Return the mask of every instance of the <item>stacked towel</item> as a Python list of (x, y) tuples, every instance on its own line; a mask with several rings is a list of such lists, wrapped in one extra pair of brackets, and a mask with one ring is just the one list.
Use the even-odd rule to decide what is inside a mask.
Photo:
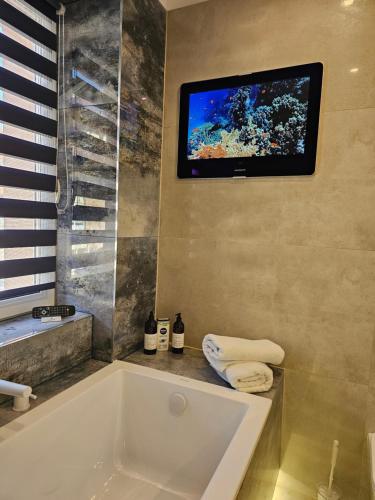
[(267, 391), (272, 387), (273, 381), (273, 372), (266, 364), (254, 361), (250, 361), (248, 362), (239, 362), (231, 364), (229, 362), (226, 368), (220, 370), (216, 369), (214, 364), (211, 364), (215, 371), (234, 388), (241, 392), (254, 393)]
[(281, 347), (274, 343), (268, 340), (251, 340), (214, 335), (215, 334), (207, 334), (203, 340), (203, 351), (210, 364), (221, 377), (239, 391), (251, 393), (268, 391), (272, 386), (273, 382), (273, 371), (264, 363), (269, 363), (277, 365), (283, 361), (285, 353)]

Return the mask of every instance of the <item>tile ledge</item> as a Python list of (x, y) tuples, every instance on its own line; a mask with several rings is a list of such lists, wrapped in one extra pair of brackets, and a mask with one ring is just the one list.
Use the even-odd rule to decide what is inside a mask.
[[(225, 382), (210, 366), (201, 349), (185, 346), (183, 354), (174, 354), (170, 351), (159, 352), (155, 355), (150, 356), (143, 353), (143, 348), (140, 349), (122, 358), (122, 360), (132, 363), (183, 376), (221, 386), (230, 388), (230, 385)], [(272, 388), (268, 391), (254, 394), (257, 396), (264, 397), (272, 400), (276, 399), (283, 390), (284, 371), (281, 367), (271, 366), (274, 373), (274, 379)]]
[(62, 319), (61, 322), (41, 323), (40, 320), (32, 318), (30, 313), (18, 316), (0, 321), (0, 349), (16, 342), (21, 341), (39, 334), (56, 329), (60, 328), (68, 323), (83, 320), (83, 319), (92, 317), (92, 315), (87, 313), (77, 311), (75, 315)]

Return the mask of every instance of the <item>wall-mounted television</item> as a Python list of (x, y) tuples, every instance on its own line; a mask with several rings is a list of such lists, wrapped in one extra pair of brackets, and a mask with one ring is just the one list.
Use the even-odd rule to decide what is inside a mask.
[(189, 178), (247, 177), (260, 176), (308, 175), (314, 173), (315, 167), (323, 67), (321, 62), (303, 65), (243, 75), (183, 84), (181, 87), (178, 162), (178, 178)]

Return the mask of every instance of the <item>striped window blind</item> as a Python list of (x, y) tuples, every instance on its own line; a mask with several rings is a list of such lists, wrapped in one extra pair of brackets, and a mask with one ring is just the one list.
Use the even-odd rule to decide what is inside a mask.
[(56, 250), (56, 221), (55, 190), (57, 133), (57, 55), (56, 12), (45, 0), (0, 0), (0, 300), (33, 294), (55, 288)]

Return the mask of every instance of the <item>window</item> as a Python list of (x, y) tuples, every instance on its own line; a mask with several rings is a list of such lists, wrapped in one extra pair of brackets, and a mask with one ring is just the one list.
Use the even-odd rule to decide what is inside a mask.
[[(49, 289), (52, 294), (55, 287), (56, 206), (55, 201), (57, 129), (57, 70), (56, 51), (57, 43), (55, 10), (44, 0), (0, 0), (0, 306), (12, 299), (19, 303), (22, 296), (26, 300), (23, 312), (40, 303), (40, 293)], [(15, 312), (13, 305), (10, 311)]]

